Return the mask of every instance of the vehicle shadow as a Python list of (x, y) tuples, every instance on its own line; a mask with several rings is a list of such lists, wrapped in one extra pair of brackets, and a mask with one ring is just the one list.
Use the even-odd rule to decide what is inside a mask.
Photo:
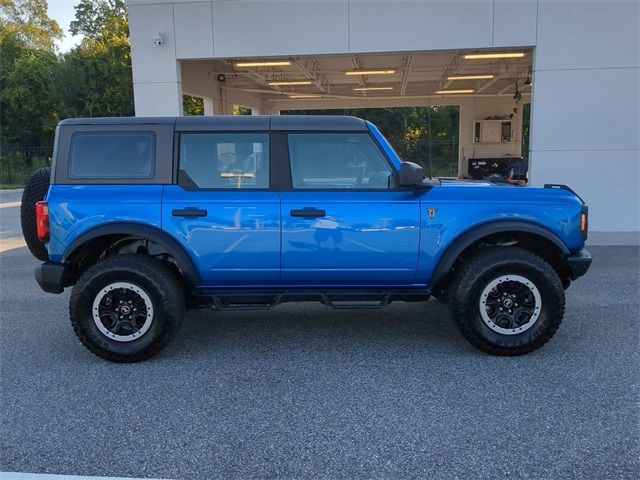
[(192, 360), (199, 357), (211, 359), (212, 353), (223, 356), (243, 354), (275, 356), (290, 356), (297, 350), (307, 355), (315, 352), (319, 355), (330, 353), (337, 356), (346, 355), (352, 360), (354, 353), (379, 355), (383, 354), (402, 355), (404, 351), (411, 351), (413, 356), (416, 349), (438, 355), (456, 355), (468, 353), (471, 349), (456, 329), (449, 315), (446, 305), (432, 299), (427, 302), (408, 303), (398, 302), (384, 308), (367, 310), (343, 309), (335, 310), (320, 304), (310, 303), (293, 303), (278, 306), (270, 310), (252, 311), (243, 310), (233, 311), (195, 310), (187, 312), (181, 331), (165, 355), (169, 356), (188, 354)]

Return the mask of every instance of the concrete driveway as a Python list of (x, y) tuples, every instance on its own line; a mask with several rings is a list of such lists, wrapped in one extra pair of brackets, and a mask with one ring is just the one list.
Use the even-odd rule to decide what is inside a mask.
[[(521, 358), (496, 358), (481, 353), (469, 346), (452, 326), (445, 306), (435, 301), (413, 304), (398, 303), (379, 311), (335, 311), (314, 304), (291, 304), (266, 312), (190, 312), (179, 335), (161, 355), (140, 365), (109, 364), (86, 351), (74, 336), (67, 317), (68, 292), (58, 296), (40, 292), (31, 273), (37, 262), (16, 239), (18, 206), (0, 207), (0, 304), (0, 471), (193, 479), (234, 478), (608, 478), (636, 478), (640, 475), (639, 448), (639, 255), (636, 247), (595, 247), (593, 269), (567, 291), (567, 316), (555, 338), (539, 351)], [(4, 206), (14, 201), (5, 193), (0, 198)]]

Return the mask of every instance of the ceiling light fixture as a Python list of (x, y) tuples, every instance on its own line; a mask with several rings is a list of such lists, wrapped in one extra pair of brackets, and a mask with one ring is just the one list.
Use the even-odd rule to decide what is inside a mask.
[(352, 89), (355, 91), (383, 91), (392, 90), (395, 88), (391, 86), (386, 86), (384, 87), (360, 87)]
[(273, 86), (287, 86), (306, 85), (310, 85), (313, 83), (310, 81), (305, 81), (307, 80), (303, 81), (276, 81), (268, 82), (268, 85)]
[(460, 90), (439, 90), (435, 93), (441, 95), (452, 94), (467, 94), (474, 93), (475, 90), (471, 89), (462, 89)]
[(507, 53), (488, 53), (466, 54), (464, 56), (464, 60), (497, 59), (521, 58), (525, 56), (525, 52), (511, 52)]
[(385, 70), (356, 70), (352, 71), (344, 72), (346, 76), (372, 75), (380, 75), (395, 74), (396, 70), (392, 69), (389, 69)]
[(489, 74), (481, 74), (477, 75), (455, 75), (449, 76), (446, 78), (450, 81), (471, 80), (476, 80), (493, 79), (495, 75)]
[(308, 99), (321, 98), (321, 95), (315, 95), (312, 94), (308, 95), (290, 95), (289, 98), (292, 99)]
[(264, 61), (262, 62), (239, 62), (235, 64), (235, 67), (240, 68), (263, 67), (272, 67), (285, 66), (289, 66), (293, 63), (290, 61)]

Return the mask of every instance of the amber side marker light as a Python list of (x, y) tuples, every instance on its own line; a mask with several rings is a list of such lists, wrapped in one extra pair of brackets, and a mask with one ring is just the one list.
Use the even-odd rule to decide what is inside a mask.
[(587, 205), (583, 205), (582, 207), (580, 225), (582, 237), (583, 240), (586, 241), (588, 234), (588, 207)]

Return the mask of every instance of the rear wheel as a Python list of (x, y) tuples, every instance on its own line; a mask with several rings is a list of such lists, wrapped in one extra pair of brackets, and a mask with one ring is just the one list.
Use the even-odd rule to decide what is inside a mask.
[(24, 238), (28, 248), (37, 259), (44, 261), (48, 261), (48, 253), (44, 244), (38, 239), (37, 232), (35, 204), (39, 201), (44, 200), (49, 188), (51, 172), (51, 168), (43, 168), (36, 171), (29, 180), (23, 191), (21, 206), (21, 225)]
[(181, 323), (185, 306), (184, 293), (175, 273), (160, 261), (143, 255), (117, 255), (98, 262), (83, 274), (74, 288), (70, 300), (70, 318), (75, 332), (85, 347), (98, 356), (114, 362), (138, 362), (149, 358), (158, 353), (176, 333)]
[(453, 318), (467, 340), (483, 351), (497, 355), (522, 355), (539, 348), (555, 334), (563, 318), (565, 301), (563, 284), (555, 271), (545, 260), (530, 252), (516, 247), (497, 247), (480, 251), (468, 259), (453, 281), (449, 293), (449, 305)]

